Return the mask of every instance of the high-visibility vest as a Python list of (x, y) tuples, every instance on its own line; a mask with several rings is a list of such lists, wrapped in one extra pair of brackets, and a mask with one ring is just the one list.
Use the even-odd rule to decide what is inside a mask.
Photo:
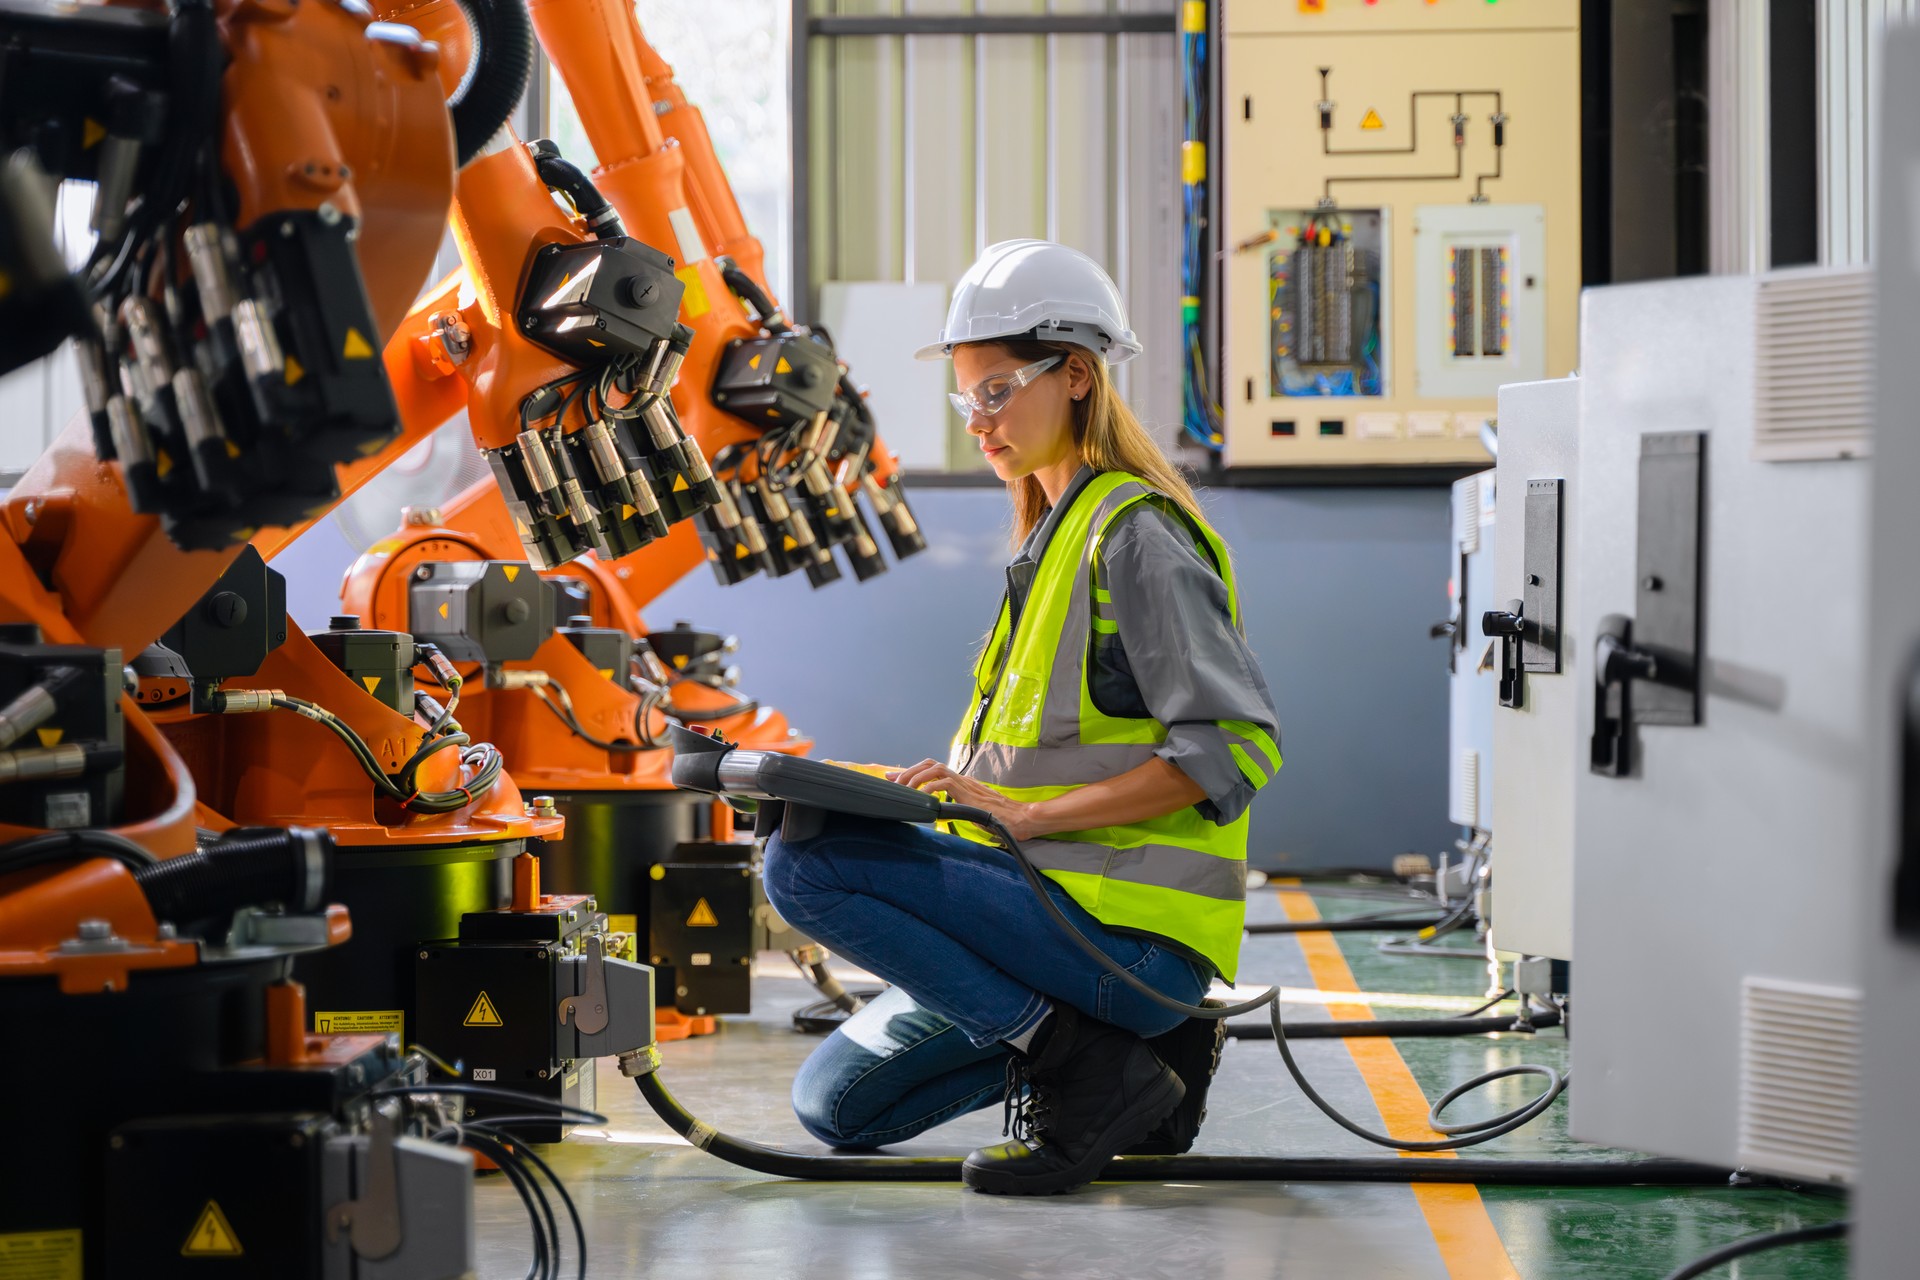
[[(962, 719), (950, 766), (1016, 800), (1039, 802), (1124, 773), (1152, 759), (1168, 732), (1156, 719), (1111, 716), (1094, 704), (1088, 677), (1095, 632), (1115, 633), (1110, 596), (1093, 577), (1101, 542), (1123, 512), (1141, 501), (1160, 501), (1189, 524), (1226, 584), (1234, 625), (1240, 625), (1237, 593), (1228, 551), (1215, 533), (1132, 475), (1110, 471), (1094, 476), (1063, 514), (1044, 550), (1017, 621), (1008, 598), (974, 670), (977, 700)], [(1248, 813), (1219, 825), (1189, 806), (1161, 818), (1067, 833), (1021, 843), (1026, 856), (1104, 926), (1168, 938), (1211, 962), (1230, 982), (1235, 976), (1244, 922)], [(1241, 771), (1257, 790), (1282, 764), (1272, 737), (1248, 721), (1221, 722)], [(987, 833), (964, 822), (953, 829), (986, 843)]]

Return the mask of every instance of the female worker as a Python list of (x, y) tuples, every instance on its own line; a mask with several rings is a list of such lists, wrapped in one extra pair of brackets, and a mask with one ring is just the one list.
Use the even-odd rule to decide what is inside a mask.
[[(1118, 395), (1108, 368), (1140, 353), (1112, 279), (1085, 254), (1040, 240), (992, 245), (958, 283), (941, 340), (919, 355), (953, 360), (960, 392), (951, 397), (1013, 500), (1015, 546), (1006, 599), (975, 667), (975, 683), (948, 764), (927, 760), (889, 776), (995, 814), (1046, 878), (1055, 903), (1107, 955), (1161, 993), (1194, 1005), (1218, 975), (1232, 981), (1243, 931), (1247, 806), (1279, 766), (1276, 712), (1241, 629), (1232, 563), (1189, 489)], [(972, 1153), (963, 1167), (967, 1185), (991, 1194), (1046, 1194), (1084, 1187), (1116, 1153), (1185, 1151), (1192, 1143), (1218, 1047), (1216, 1024), (1184, 1019), (1136, 993), (1074, 946), (1044, 911), (1011, 857), (969, 826), (957, 833), (834, 815), (810, 838), (772, 838), (765, 854), (765, 888), (793, 926), (895, 985), (833, 1033), (800, 1070), (793, 1097), (801, 1122), (821, 1140), (844, 1149), (891, 1145), (1003, 1096), (1012, 1143)]]

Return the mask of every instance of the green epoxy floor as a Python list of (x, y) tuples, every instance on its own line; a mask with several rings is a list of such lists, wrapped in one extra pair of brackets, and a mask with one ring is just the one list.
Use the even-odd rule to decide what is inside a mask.
[[(1826, 1223), (1845, 1216), (1845, 1198), (1765, 1190), (1661, 1189), (1575, 1190), (1484, 1188), (1481, 1197), (1516, 1269), (1525, 1280), (1656, 1280), (1681, 1263), (1746, 1236)], [(1395, 1046), (1430, 1100), (1464, 1079), (1499, 1066), (1528, 1061), (1564, 1070), (1570, 1059), (1570, 1042), (1557, 1029), (1534, 1036), (1508, 1035), (1471, 1039), (1399, 1039)], [(1382, 954), (1373, 935), (1334, 934), (1359, 987), (1370, 992), (1485, 996), (1488, 974), (1485, 962)], [(1754, 1255), (1711, 1274), (1731, 1280), (1846, 1280), (1845, 1242), (1831, 1241)], [(1603, 1157), (1607, 1149), (1573, 1141), (1567, 1136), (1567, 1108), (1559, 1104), (1534, 1123), (1478, 1150), (1516, 1158)], [(1467, 1098), (1448, 1113), (1487, 1114), (1521, 1104), (1537, 1090), (1538, 1081), (1523, 1078), (1498, 1082), (1483, 1092), (1484, 1105)], [(1396, 904), (1339, 896), (1338, 892), (1313, 894), (1317, 908), (1328, 919), (1367, 914)], [(1430, 1011), (1377, 1005), (1376, 1018), (1437, 1016)], [(1675, 1043), (1676, 1069), (1684, 1069), (1685, 1045)], [(1443, 941), (1465, 945), (1463, 934)]]
[[(1175, 1277), (1179, 1280), (1475, 1280), (1516, 1274), (1527, 1280), (1657, 1280), (1696, 1255), (1749, 1235), (1831, 1220), (1844, 1214), (1843, 1200), (1770, 1191), (1483, 1191), (1485, 1207), (1514, 1270), (1493, 1249), (1447, 1266), (1414, 1193), (1406, 1186), (1246, 1183), (1097, 1184), (1079, 1195), (1031, 1200), (982, 1197), (948, 1184), (799, 1183), (750, 1174), (691, 1148), (656, 1119), (608, 1060), (601, 1063), (599, 1105), (611, 1123), (543, 1151), (579, 1202), (591, 1244), (591, 1276), (700, 1276), (704, 1280), (870, 1280), (1025, 1277), (1041, 1280)], [(790, 1031), (789, 1012), (814, 997), (782, 957), (770, 956), (755, 981), (755, 1014), (724, 1021), (721, 1035), (663, 1046), (663, 1079), (692, 1112), (724, 1131), (804, 1152), (824, 1152), (793, 1120), (787, 1096), (794, 1071), (816, 1041)], [(1195, 1154), (1379, 1155), (1379, 1151), (1337, 1129), (1297, 1093), (1269, 1042), (1237, 1041), (1228, 1046)], [(1401, 1039), (1396, 1046), (1428, 1098), (1491, 1067), (1524, 1060), (1564, 1066), (1569, 1046), (1558, 1032), (1461, 1040)], [(1479, 998), (1486, 989), (1484, 964), (1379, 954), (1370, 935), (1336, 935), (1359, 986), (1366, 991)], [(480, 1280), (526, 1273), (526, 1225), (514, 1193), (496, 1177), (479, 1184)], [(1335, 1106), (1375, 1130), (1383, 1126), (1370, 1089), (1341, 1040), (1299, 1042), (1301, 1067)], [(1749, 1258), (1713, 1274), (1719, 1280), (1842, 1280), (1845, 1247), (1825, 1244)], [(1540, 1121), (1468, 1153), (1475, 1156), (1599, 1158), (1609, 1153), (1567, 1140), (1563, 1106)], [(1250, 937), (1243, 956), (1244, 991), (1269, 983), (1304, 989), (1313, 985), (1297, 939)], [(954, 1155), (1000, 1140), (999, 1106), (954, 1121), (897, 1150), (907, 1154)], [(1469, 1114), (1519, 1105), (1537, 1086), (1521, 1080), (1504, 1082), (1460, 1108)], [(1379, 910), (1380, 902), (1319, 893), (1315, 901), (1328, 918)], [(1276, 892), (1250, 894), (1250, 920), (1283, 919)], [(1436, 1009), (1377, 1004), (1376, 1017), (1441, 1017)], [(1289, 1022), (1327, 1018), (1323, 1005), (1288, 1003)]]

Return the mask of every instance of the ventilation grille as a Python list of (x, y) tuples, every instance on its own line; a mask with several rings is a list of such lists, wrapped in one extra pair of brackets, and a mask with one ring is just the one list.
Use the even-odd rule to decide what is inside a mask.
[(1460, 757), (1459, 788), (1456, 819), (1460, 824), (1478, 829), (1481, 825), (1479, 799), (1480, 756), (1477, 750), (1468, 749), (1462, 751)]
[(1761, 461), (1819, 460), (1866, 456), (1870, 449), (1873, 401), (1874, 302), (1871, 270), (1864, 267), (1775, 273), (1760, 278), (1757, 307), (1756, 386), (1754, 457)]
[(1482, 515), (1481, 510), (1480, 487), (1477, 477), (1465, 483), (1461, 488), (1462, 505), (1459, 544), (1462, 554), (1469, 555), (1477, 553), (1480, 548)]
[(1766, 1172), (1835, 1181), (1852, 1181), (1857, 1165), (1861, 995), (1855, 990), (1747, 977), (1742, 993), (1742, 1062), (1739, 1163)]

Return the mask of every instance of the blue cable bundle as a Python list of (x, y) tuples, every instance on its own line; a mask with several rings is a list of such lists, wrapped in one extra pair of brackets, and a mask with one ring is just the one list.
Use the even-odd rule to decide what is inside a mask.
[(1207, 0), (1184, 0), (1181, 27), (1184, 127), (1181, 161), (1183, 185), (1182, 338), (1184, 360), (1182, 427), (1191, 439), (1217, 453), (1222, 447), (1221, 412), (1208, 387), (1200, 324), (1201, 291), (1203, 287), (1207, 172), (1208, 75)]

